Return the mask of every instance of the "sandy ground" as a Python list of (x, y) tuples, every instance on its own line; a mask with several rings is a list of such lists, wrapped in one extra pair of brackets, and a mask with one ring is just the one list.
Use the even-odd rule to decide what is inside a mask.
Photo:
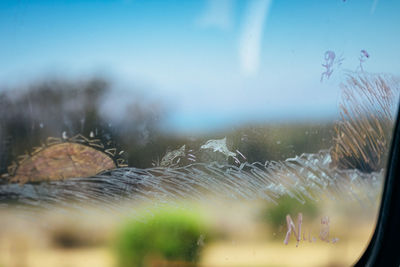
[(9, 267), (76, 267), (87, 267), (91, 266), (96, 267), (104, 267), (115, 266), (114, 259), (111, 251), (106, 248), (86, 248), (82, 249), (45, 249), (32, 250), (17, 253), (17, 258), (14, 251), (13, 253), (2, 251), (0, 253), (0, 266)]
[[(261, 243), (257, 242), (250, 242), (237, 244), (230, 242), (218, 242), (210, 245), (205, 249), (199, 266), (222, 266), (288, 266), (350, 266), (364, 250), (366, 243), (361, 240), (342, 243), (330, 244), (319, 241), (315, 243), (302, 242), (297, 248), (294, 242), (286, 247), (284, 244), (276, 242)], [(30, 250), (24, 252), (0, 251), (0, 258), (1, 266), (8, 267), (26, 266), (33, 267), (52, 267), (56, 266), (65, 267), (95, 266), (100, 267), (104, 267), (115, 266), (115, 260), (110, 249), (103, 247), (95, 247), (97, 248), (63, 249)]]
[(361, 254), (366, 244), (363, 242), (355, 242), (344, 244), (337, 243), (335, 244), (321, 244), (305, 242), (296, 247), (294, 243), (286, 246), (281, 243), (252, 243), (236, 245), (236, 244), (219, 243), (211, 245), (205, 252), (202, 261), (202, 266), (294, 266), (350, 266)]

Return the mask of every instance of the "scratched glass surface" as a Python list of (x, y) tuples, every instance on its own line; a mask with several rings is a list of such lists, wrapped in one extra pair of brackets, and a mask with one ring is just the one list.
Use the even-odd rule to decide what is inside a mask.
[(70, 266), (350, 266), (360, 257), (368, 243), (375, 226), (400, 92), (400, 16), (400, 2), (378, 0), (281, 1), (265, 0), (148, 1), (128, 0), (112, 1), (0, 0), (0, 232), (0, 266), (57, 266), (61, 263)]

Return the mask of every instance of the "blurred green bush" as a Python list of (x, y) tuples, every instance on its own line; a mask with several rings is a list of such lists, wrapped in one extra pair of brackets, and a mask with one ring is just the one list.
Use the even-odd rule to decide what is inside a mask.
[(315, 219), (318, 214), (318, 207), (315, 202), (307, 201), (303, 204), (298, 200), (292, 197), (286, 195), (279, 198), (277, 205), (269, 203), (262, 212), (261, 217), (262, 221), (269, 225), (276, 234), (280, 236), (282, 233), (286, 233), (286, 215), (290, 215), (297, 224), (297, 219), (298, 213), (303, 213), (303, 219), (310, 220)]
[(161, 210), (147, 212), (143, 217), (129, 220), (122, 226), (118, 232), (116, 242), (116, 249), (118, 261), (118, 265), (122, 267), (133, 266), (153, 266), (157, 262), (168, 261), (177, 263), (180, 262), (180, 266), (191, 266), (195, 265), (202, 247), (207, 227), (200, 215), (186, 210), (174, 208), (165, 208)]

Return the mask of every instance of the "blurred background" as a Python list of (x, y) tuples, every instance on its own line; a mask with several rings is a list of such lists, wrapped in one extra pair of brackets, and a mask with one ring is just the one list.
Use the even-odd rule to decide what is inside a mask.
[[(365, 248), (374, 229), (398, 101), (400, 62), (398, 16), (400, 4), (393, 1), (278, 1), (268, 0), (140, 1), (136, 0), (104, 1), (4, 0), (0, 5), (0, 116), (0, 266), (348, 266), (355, 262)], [(299, 212), (303, 217), (301, 234), (297, 229)], [(288, 244), (284, 242), (288, 229), (292, 230)], [(293, 228), (287, 220), (288, 214), (293, 221)]]

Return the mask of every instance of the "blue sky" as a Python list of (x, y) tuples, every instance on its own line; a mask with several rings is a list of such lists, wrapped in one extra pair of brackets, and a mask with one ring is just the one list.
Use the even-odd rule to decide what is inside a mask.
[[(167, 102), (173, 108), (169, 120), (170, 125), (182, 131), (233, 124), (237, 122), (291, 119), (316, 119), (331, 118), (336, 115), (339, 97), (339, 84), (342, 80), (344, 70), (356, 70), (359, 63), (360, 50), (365, 49), (372, 56), (362, 64), (366, 71), (400, 74), (400, 15), (400, 1), (378, 0), (336, 0), (294, 1), (255, 0), (175, 1), (116, 0), (101, 1), (55, 0), (1, 0), (0, 5), (0, 84), (10, 85), (27, 82), (51, 75), (56, 75), (74, 78), (99, 73), (105, 73), (116, 81), (116, 86), (130, 88), (130, 84), (140, 84), (149, 95)], [(321, 83), (320, 78), (323, 71), (324, 54), (328, 49), (345, 58), (340, 68), (335, 68), (331, 78)]]

